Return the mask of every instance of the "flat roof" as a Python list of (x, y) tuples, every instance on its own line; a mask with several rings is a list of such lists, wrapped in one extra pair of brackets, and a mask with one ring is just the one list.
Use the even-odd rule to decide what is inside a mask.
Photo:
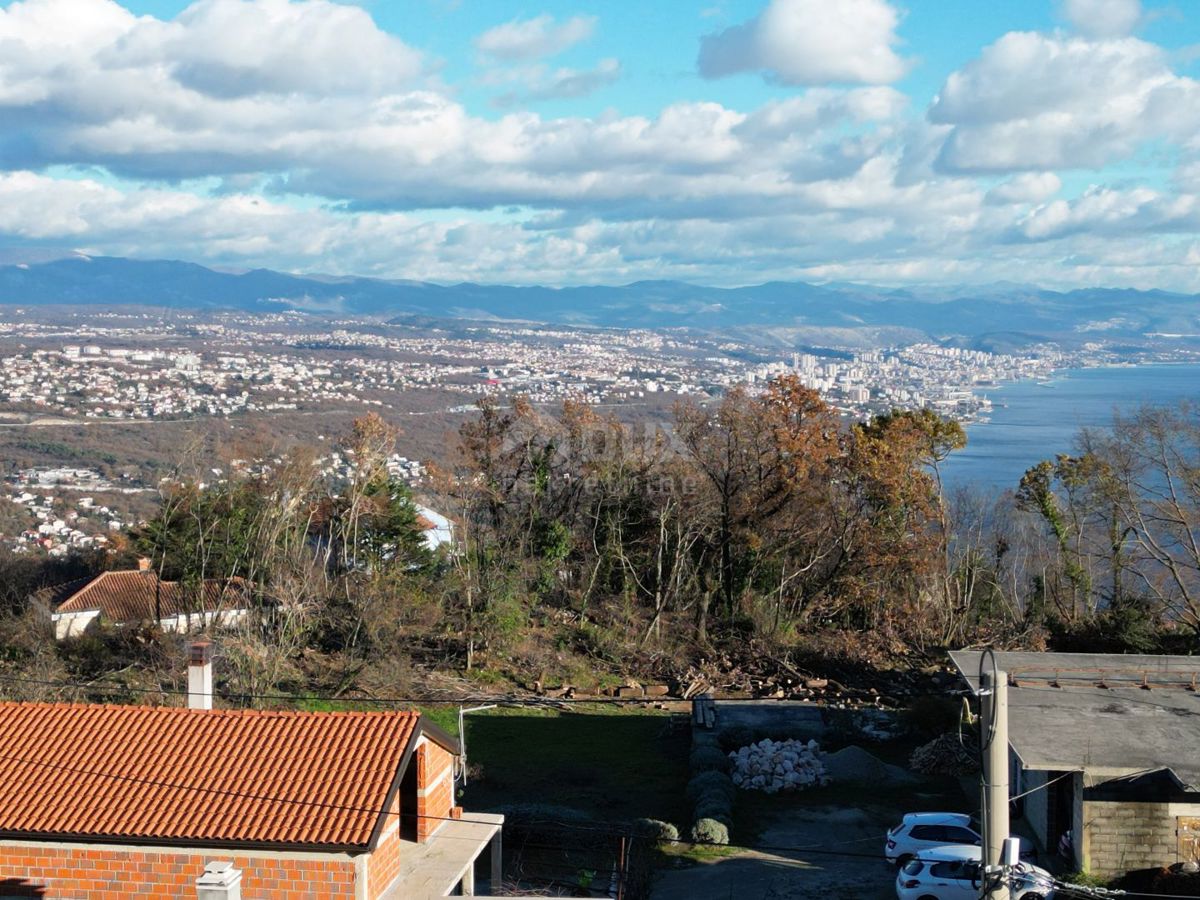
[[(996, 664), (1009, 678), (1009, 737), (1011, 746), (1028, 770), (1083, 771), (1090, 783), (1166, 769), (1184, 786), (1200, 790), (1200, 711), (1200, 692), (1192, 687), (1200, 683), (1200, 657), (996, 651)], [(981, 651), (955, 651), (949, 655), (972, 691), (977, 691)]]

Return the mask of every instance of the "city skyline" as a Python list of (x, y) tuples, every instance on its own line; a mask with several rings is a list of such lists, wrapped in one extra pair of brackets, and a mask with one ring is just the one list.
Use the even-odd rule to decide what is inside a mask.
[(1200, 20), (1187, 6), (1131, 0), (1026, 0), (987, 8), (878, 0), (749, 0), (701, 5), (580, 4), (332, 3), (321, 0), (199, 0), (193, 3), (96, 0), (12, 0), (0, 4), (0, 102), (7, 125), (0, 146), (0, 264), (70, 252), (190, 260), (208, 265), (457, 282), (613, 284), (657, 277), (729, 286), (781, 279), (909, 285), (1017, 281), (1058, 288), (1096, 285), (1200, 291), (1200, 82), (1196, 81)]

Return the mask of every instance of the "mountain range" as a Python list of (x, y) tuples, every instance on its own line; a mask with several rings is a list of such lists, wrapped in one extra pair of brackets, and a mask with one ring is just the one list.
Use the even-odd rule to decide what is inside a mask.
[(753, 336), (782, 344), (812, 343), (877, 344), (926, 338), (996, 349), (1048, 340), (1070, 343), (1103, 340), (1140, 346), (1165, 340), (1200, 343), (1200, 295), (1126, 289), (1087, 288), (1063, 292), (1016, 284), (898, 289), (846, 284), (775, 282), (732, 288), (707, 287), (676, 281), (644, 281), (615, 286), (543, 287), (464, 283), (448, 285), (415, 281), (291, 274), (264, 269), (230, 273), (183, 261), (76, 256), (46, 261), (0, 265), (0, 304), (137, 305), (196, 310), (284, 311), (368, 316), (402, 322), (416, 315), (479, 320), (505, 320), (622, 328), (687, 328), (710, 333)]

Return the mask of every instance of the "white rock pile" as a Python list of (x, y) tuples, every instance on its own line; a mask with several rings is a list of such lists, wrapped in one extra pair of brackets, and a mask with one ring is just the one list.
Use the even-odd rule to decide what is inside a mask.
[(830, 783), (823, 761), (824, 754), (815, 740), (806, 742), (795, 740), (774, 741), (766, 739), (729, 753), (731, 778), (735, 785), (745, 790), (759, 790), (769, 794), (799, 790)]

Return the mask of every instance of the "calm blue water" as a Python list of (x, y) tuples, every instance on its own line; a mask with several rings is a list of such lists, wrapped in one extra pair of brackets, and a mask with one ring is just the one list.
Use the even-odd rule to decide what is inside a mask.
[(1026, 469), (1043, 459), (1053, 458), (1055, 454), (1072, 452), (1075, 435), (1081, 427), (1104, 427), (1111, 423), (1114, 410), (1129, 411), (1144, 403), (1171, 404), (1185, 397), (1200, 400), (1200, 365), (1164, 365), (1129, 368), (1068, 370), (1055, 377), (1048, 388), (1029, 381), (987, 390), (986, 394), (996, 406), (988, 422), (968, 426), (968, 447), (952, 455), (944, 464), (943, 475), (947, 487), (972, 486), (988, 490), (1014, 490)]

